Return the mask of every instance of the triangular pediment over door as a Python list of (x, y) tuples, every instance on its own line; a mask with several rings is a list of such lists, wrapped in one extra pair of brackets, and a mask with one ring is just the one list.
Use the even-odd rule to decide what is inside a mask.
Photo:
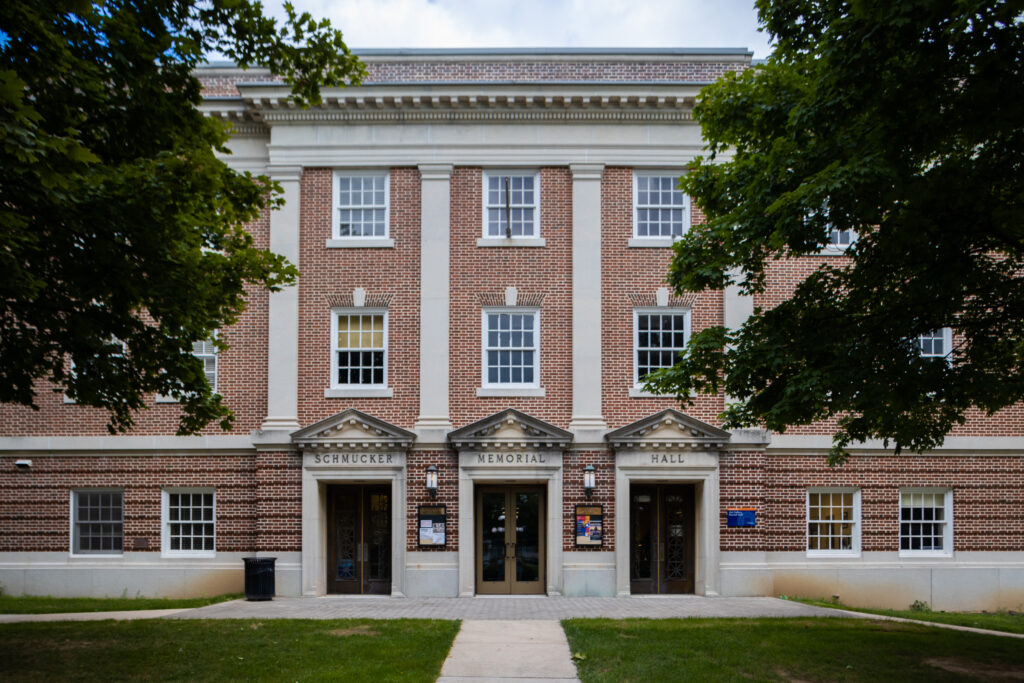
[(572, 441), (572, 433), (514, 409), (506, 409), (449, 433), (449, 441), (456, 450), (495, 450), (505, 448), (555, 449), (562, 450)]
[(669, 408), (608, 433), (605, 439), (615, 451), (649, 448), (688, 450), (715, 451), (725, 446), (730, 440), (729, 433), (676, 410)]
[(411, 447), (416, 434), (354, 409), (348, 409), (293, 433), (292, 440), (303, 451), (326, 449), (334, 451), (377, 449), (388, 450), (406, 450)]

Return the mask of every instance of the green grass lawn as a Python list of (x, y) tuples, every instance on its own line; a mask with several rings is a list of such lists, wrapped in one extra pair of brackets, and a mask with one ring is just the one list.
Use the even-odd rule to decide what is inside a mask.
[(563, 622), (582, 682), (629, 682), (758, 680), (763, 681), (899, 681), (903, 683), (973, 679), (1002, 680), (1019, 676), (1024, 669), (1024, 643), (1020, 639), (952, 631), (920, 625), (856, 619), (820, 618), (782, 618), (778, 619), (568, 620)]
[(155, 598), (65, 598), (45, 596), (18, 596), (0, 595), (0, 614), (43, 614), (132, 610), (169, 609), (199, 607), (242, 597), (239, 593), (212, 597), (181, 599)]
[(1019, 613), (1011, 614), (1005, 612), (987, 613), (957, 612), (945, 612), (909, 610), (888, 610), (853, 607), (830, 601), (796, 598), (790, 598), (806, 604), (835, 608), (859, 612), (924, 621), (1024, 634), (1024, 614)]
[(5, 681), (72, 679), (82, 681), (137, 680), (255, 680), (280, 681), (336, 680), (343, 681), (435, 681), (460, 625), (458, 621), (399, 620), (161, 620), (25, 623), (0, 625), (0, 670)]

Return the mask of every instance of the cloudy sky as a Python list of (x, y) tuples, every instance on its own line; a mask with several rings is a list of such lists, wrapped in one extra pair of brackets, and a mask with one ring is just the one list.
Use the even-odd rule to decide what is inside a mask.
[[(747, 47), (753, 51), (755, 58), (765, 58), (769, 50), (767, 37), (758, 31), (753, 0), (292, 0), (298, 10), (329, 18), (334, 26), (342, 29), (349, 47)], [(279, 0), (264, 0), (265, 10), (283, 17)]]

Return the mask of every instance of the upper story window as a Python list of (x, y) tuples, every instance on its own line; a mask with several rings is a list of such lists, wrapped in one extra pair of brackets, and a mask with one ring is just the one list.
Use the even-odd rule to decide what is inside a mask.
[(72, 554), (121, 554), (123, 550), (123, 492), (119, 490), (82, 490), (72, 492)]
[(690, 324), (691, 312), (687, 309), (638, 309), (634, 311), (634, 385), (639, 388), (647, 375), (659, 369), (673, 366), (679, 358), (679, 354), (684, 352), (690, 336)]
[(387, 311), (379, 309), (334, 309), (332, 313), (332, 340), (331, 387), (339, 389), (350, 388), (384, 388), (387, 383)]
[(926, 333), (920, 335), (917, 339), (917, 343), (920, 350), (920, 356), (927, 358), (944, 358), (951, 357), (952, 347), (952, 332), (951, 328), (946, 327)]
[(855, 556), (860, 553), (860, 491), (853, 489), (833, 489), (824, 488), (807, 490), (807, 555), (840, 555)]
[(900, 554), (917, 555), (950, 556), (952, 552), (952, 492), (945, 489), (908, 489), (900, 491)]
[(856, 240), (856, 232), (851, 229), (842, 229), (830, 228), (828, 249), (844, 250), (852, 245)]
[(217, 372), (218, 366), (218, 358), (217, 349), (212, 339), (206, 340), (198, 341), (193, 344), (193, 355), (203, 363), (204, 369), (204, 374), (212, 393), (217, 393), (218, 387), (218, 376)]
[(685, 234), (690, 228), (690, 199), (677, 188), (678, 175), (666, 172), (637, 172), (634, 179), (634, 239), (642, 244), (642, 240), (657, 240), (660, 246)]
[(483, 233), (485, 238), (509, 239), (524, 238), (536, 238), (540, 237), (539, 222), (539, 177), (537, 173), (511, 172), (513, 173), (489, 172), (484, 174), (484, 220)]
[(488, 388), (539, 388), (539, 310), (510, 309), (505, 310), (485, 310), (483, 314), (483, 387)]
[[(379, 240), (389, 238), (389, 176), (387, 172), (364, 173), (342, 172), (334, 173), (334, 208), (332, 238), (356, 243), (361, 240)], [(327, 246), (340, 246), (329, 242)]]

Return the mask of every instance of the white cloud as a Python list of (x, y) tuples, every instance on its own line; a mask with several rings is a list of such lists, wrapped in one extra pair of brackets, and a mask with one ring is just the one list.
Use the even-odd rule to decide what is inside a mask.
[[(349, 47), (748, 47), (760, 58), (768, 56), (767, 36), (758, 32), (753, 0), (342, 0), (294, 0), (297, 9), (330, 18), (334, 26), (342, 28)], [(269, 0), (265, 8), (281, 17), (282, 12)]]

